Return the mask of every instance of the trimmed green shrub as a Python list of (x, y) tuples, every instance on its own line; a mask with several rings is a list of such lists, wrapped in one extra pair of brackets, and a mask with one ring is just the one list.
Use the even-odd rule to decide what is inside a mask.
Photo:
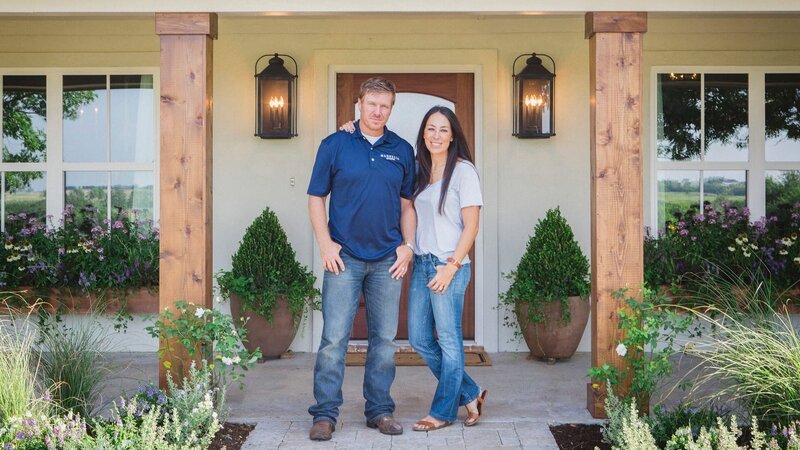
[(568, 323), (570, 319), (567, 297), (578, 296), (587, 300), (589, 292), (589, 263), (575, 239), (572, 229), (561, 214), (560, 208), (547, 210), (545, 218), (539, 220), (528, 242), (526, 250), (516, 269), (505, 277), (513, 283), (507, 291), (500, 296), (504, 303), (512, 306), (518, 302), (528, 305), (528, 323), (536, 324), (545, 322), (546, 307), (552, 302), (561, 302), (561, 322)]
[(246, 230), (238, 249), (232, 258), (232, 270), (222, 271), (216, 276), (222, 295), (228, 297), (233, 293), (243, 298), (243, 308), (261, 315), (271, 322), (274, 307), (279, 296), (286, 296), (293, 317), (299, 321), (308, 305), (315, 307), (319, 292), (314, 286), (315, 276), (297, 261), (295, 253), (275, 213), (267, 207)]

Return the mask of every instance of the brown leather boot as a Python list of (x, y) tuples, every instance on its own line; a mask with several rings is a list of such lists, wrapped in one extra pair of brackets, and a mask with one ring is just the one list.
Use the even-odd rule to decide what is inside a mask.
[(366, 425), (370, 428), (377, 428), (382, 434), (391, 435), (398, 435), (403, 433), (403, 427), (393, 416), (389, 415), (385, 415), (371, 421), (367, 421)]
[(326, 441), (332, 439), (332, 434), (335, 430), (334, 424), (326, 420), (320, 420), (316, 422), (315, 421), (309, 433), (309, 439), (316, 441)]

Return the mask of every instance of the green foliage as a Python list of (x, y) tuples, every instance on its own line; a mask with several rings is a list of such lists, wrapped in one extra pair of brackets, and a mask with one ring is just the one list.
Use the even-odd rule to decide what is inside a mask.
[(790, 314), (777, 312), (762, 316), (743, 316), (712, 308), (707, 311), (695, 311), (695, 316), (711, 325), (707, 336), (709, 344), (687, 348), (686, 353), (699, 357), (702, 369), (692, 388), (698, 390), (710, 383), (716, 388), (705, 396), (710, 399), (738, 402), (763, 423), (787, 424), (800, 419), (800, 378), (797, 371), (800, 366), (800, 326), (793, 322)]
[[(665, 448), (672, 437), (678, 434), (683, 434), (686, 430), (690, 436), (698, 436), (702, 428), (712, 429), (715, 425), (718, 417), (726, 417), (728, 414), (722, 411), (708, 408), (695, 408), (685, 403), (680, 403), (673, 410), (668, 410), (662, 405), (655, 406), (653, 416), (644, 418), (650, 427), (654, 440), (659, 448)], [(677, 432), (682, 429), (685, 431)]]
[[(214, 374), (214, 380), (217, 385), (226, 386), (229, 381), (238, 381), (243, 389), (244, 372), (251, 368), (261, 356), (260, 350), (250, 353), (240, 345), (247, 340), (247, 330), (243, 327), (235, 328), (231, 316), (214, 309), (205, 309), (181, 300), (175, 303), (177, 314), (165, 309), (153, 325), (145, 328), (152, 337), (158, 338), (169, 345), (173, 341), (177, 341), (187, 349), (191, 360), (214, 361), (210, 366)], [(169, 358), (176, 354), (174, 347), (168, 346), (159, 348), (159, 358), (168, 358), (163, 362), (168, 369), (172, 366)], [(189, 365), (189, 360), (183, 362)]]
[(626, 296), (626, 290), (614, 292), (613, 297), (620, 302), (620, 308), (616, 310), (619, 317), (618, 326), (623, 337), (618, 343), (615, 351), (625, 362), (623, 371), (609, 364), (590, 368), (588, 373), (595, 383), (607, 382), (614, 387), (630, 376), (631, 387), (627, 396), (641, 400), (650, 398), (661, 380), (672, 373), (672, 365), (670, 358), (676, 351), (675, 341), (679, 335), (689, 330), (694, 318), (690, 315), (681, 316), (670, 308), (667, 299), (648, 289), (643, 289), (641, 299)]
[(279, 296), (286, 296), (293, 318), (299, 322), (307, 306), (318, 307), (316, 301), (320, 292), (314, 287), (315, 277), (308, 269), (297, 261), (295, 253), (275, 213), (267, 207), (247, 229), (232, 260), (232, 270), (219, 272), (216, 277), (222, 296), (227, 297), (234, 293), (242, 298), (244, 308), (261, 315), (271, 322), (273, 310)]
[(751, 222), (748, 208), (737, 208), (723, 201), (718, 209), (710, 204), (704, 204), (702, 212), (692, 209), (683, 214), (677, 214), (656, 237), (647, 232), (644, 243), (645, 282), (651, 289), (662, 285), (676, 285), (694, 283), (701, 285), (707, 276), (717, 274), (733, 274), (739, 279), (748, 276), (744, 283), (753, 284), (769, 278), (778, 290), (786, 290), (795, 285), (800, 277), (800, 202), (778, 215)]
[(39, 365), (38, 354), (35, 350), (35, 337), (30, 329), (21, 327), (11, 316), (0, 316), (0, 379), (2, 383), (0, 390), (0, 425), (14, 417), (21, 417), (26, 413), (34, 413), (38, 416), (47, 412), (49, 408), (48, 403), (41, 397), (47, 394), (37, 376)]
[[(511, 305), (522, 303), (528, 305), (528, 317), (517, 317), (520, 324), (530, 323), (534, 324), (543, 323), (548, 305), (552, 302), (561, 302), (561, 323), (568, 323), (570, 319), (567, 297), (572, 296), (579, 296), (587, 300), (589, 291), (589, 263), (575, 239), (571, 228), (561, 213), (559, 208), (547, 210), (545, 217), (536, 224), (533, 234), (528, 241), (526, 249), (515, 271), (505, 277), (512, 282), (510, 289), (500, 296), (504, 304)], [(507, 320), (507, 325), (514, 323)]]
[(623, 417), (620, 436), (620, 442), (612, 446), (612, 450), (658, 450), (655, 441), (650, 432), (648, 424), (640, 418), (639, 413), (633, 401), (628, 403), (622, 403), (626, 406), (626, 413)]
[(198, 450), (207, 449), (228, 411), (224, 406), (225, 396), (224, 388), (220, 390), (212, 387), (212, 371), (207, 367), (198, 368), (191, 366), (189, 378), (185, 378), (179, 387), (168, 374), (169, 393), (158, 392), (166, 398), (165, 404), (144, 408), (141, 402), (122, 399), (120, 405), (115, 404), (109, 420), (101, 419), (95, 422), (95, 442), (91, 443), (93, 448), (115, 448), (181, 450)]
[[(47, 228), (41, 219), (24, 213), (8, 216), (4, 245), (0, 249), (0, 285), (13, 290), (33, 287), (38, 289), (37, 296), (49, 297), (51, 289), (77, 290), (82, 293), (94, 294), (99, 301), (90, 308), (95, 312), (104, 312), (113, 300), (120, 304), (116, 314), (117, 327), (123, 327), (130, 317), (124, 307), (128, 291), (139, 288), (157, 289), (159, 277), (159, 232), (150, 220), (139, 220), (134, 212), (121, 211), (111, 220), (102, 218), (89, 209), (85, 209), (79, 214), (72, 205), (67, 205), (59, 227)], [(59, 313), (70, 306), (61, 298), (55, 298)]]
[(792, 170), (788, 171), (783, 171), (779, 177), (766, 176), (766, 211), (768, 216), (774, 216), (779, 217), (792, 208), (792, 206), (800, 201), (800, 170)]
[(48, 324), (44, 327), (40, 327), (40, 374), (46, 385), (51, 387), (53, 402), (57, 409), (64, 412), (70, 411), (82, 417), (91, 417), (98, 403), (103, 385), (112, 373), (103, 355), (110, 350), (107, 341), (107, 333), (97, 319), (92, 316), (70, 327), (60, 324)]

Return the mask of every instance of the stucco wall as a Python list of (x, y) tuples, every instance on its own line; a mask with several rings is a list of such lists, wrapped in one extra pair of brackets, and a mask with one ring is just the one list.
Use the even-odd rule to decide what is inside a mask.
[[(509, 285), (500, 275), (514, 268), (537, 219), (549, 208), (560, 205), (587, 255), (589, 250), (589, 46), (584, 37), (583, 16), (362, 16), (342, 17), (221, 17), (219, 38), (214, 47), (214, 271), (226, 268), (246, 226), (267, 205), (276, 211), (300, 259), (321, 275), (307, 213), (305, 192), (318, 141), (334, 128), (330, 86), (333, 70), (436, 71), (476, 71), (477, 118), (476, 151), (485, 197), (478, 261), (483, 267), (478, 294), (479, 340), (489, 351), (521, 349), (502, 324), (504, 313), (495, 309), (497, 294)], [(651, 15), (645, 41), (645, 211), (649, 213), (649, 77), (651, 66), (675, 65), (799, 65), (800, 61), (799, 17), (708, 17)], [(119, 67), (158, 66), (159, 45), (152, 18), (0, 19), (0, 67)], [(298, 61), (300, 102), (299, 137), (289, 140), (261, 140), (253, 137), (253, 63), (262, 54), (275, 52), (291, 54)], [(510, 135), (511, 62), (517, 55), (534, 51), (551, 55), (557, 63), (556, 100), (556, 137), (548, 140), (519, 140)], [(315, 346), (313, 327), (307, 326), (292, 346), (297, 351), (310, 351)], [(138, 350), (156, 346), (134, 329), (125, 340)], [(580, 350), (589, 349), (588, 329)]]

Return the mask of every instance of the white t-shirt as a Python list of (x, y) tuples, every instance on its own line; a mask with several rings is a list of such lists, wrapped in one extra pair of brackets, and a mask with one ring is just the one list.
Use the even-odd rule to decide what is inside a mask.
[[(439, 214), (439, 203), (442, 184), (441, 180), (431, 184), (416, 197), (414, 204), (417, 215), (417, 222), (415, 250), (416, 254), (433, 254), (444, 262), (453, 255), (464, 227), (461, 212), (462, 208), (472, 206), (483, 206), (478, 173), (475, 167), (467, 161), (459, 161), (455, 167), (450, 182), (444, 204), (443, 214)], [(462, 263), (467, 264), (470, 258), (466, 255)]]

